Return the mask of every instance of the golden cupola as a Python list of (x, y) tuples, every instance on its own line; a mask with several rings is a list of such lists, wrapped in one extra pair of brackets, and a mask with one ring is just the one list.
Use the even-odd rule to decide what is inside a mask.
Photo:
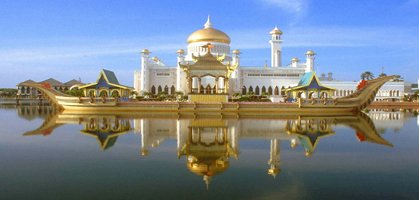
[(210, 42), (208, 43), (215, 42), (229, 44), (230, 44), (231, 41), (229, 36), (225, 33), (217, 29), (213, 28), (213, 26), (211, 22), (209, 15), (207, 21), (205, 24), (203, 29), (198, 30), (194, 32), (188, 37), (187, 41), (190, 45), (190, 43), (201, 42)]

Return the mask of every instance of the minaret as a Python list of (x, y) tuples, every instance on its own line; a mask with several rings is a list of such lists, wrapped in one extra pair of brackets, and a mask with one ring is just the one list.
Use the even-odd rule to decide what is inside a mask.
[(240, 61), (239, 57), (240, 59), (239, 55), (242, 53), (238, 50), (236, 49), (232, 51), (233, 56), (232, 59), (232, 63), (234, 66), (237, 62), (238, 65), (240, 65)]
[(140, 88), (140, 92), (143, 92), (148, 91), (149, 85), (149, 80), (148, 65), (147, 67), (148, 63), (149, 56), (151, 52), (147, 49), (143, 49), (141, 52), (141, 79)]
[(179, 91), (183, 91), (182, 88), (183, 87), (181, 83), (183, 79), (182, 74), (182, 69), (180, 67), (179, 63), (183, 62), (185, 59), (185, 55), (184, 57), (185, 51), (183, 49), (179, 49), (177, 52), (177, 69), (176, 86), (176, 90)]
[(280, 141), (277, 139), (271, 139), (270, 144), (271, 142), (270, 151), (270, 159), (268, 163), (270, 166), (270, 168), (268, 170), (268, 174), (272, 175), (275, 178), (278, 173), (279, 175), (280, 171), (280, 167), (279, 169), (280, 161)]
[(140, 123), (141, 131), (141, 144), (140, 155), (145, 156), (147, 156), (149, 152), (148, 149), (148, 137), (149, 129), (148, 124), (149, 126), (149, 121), (144, 119), (141, 119)]
[(282, 31), (276, 27), (270, 32), (271, 38), (270, 42), (271, 46), (271, 66), (274, 67), (280, 67), (282, 64), (282, 59), (281, 61), (282, 53), (282, 49), (281, 45), (282, 41), (281, 39)]
[(238, 56), (242, 53), (237, 49), (232, 51), (232, 65), (236, 65), (236, 63), (238, 67), (235, 70), (231, 75), (231, 77), (230, 77), (232, 81), (230, 83), (230, 87), (234, 89), (232, 90), (235, 92), (241, 92), (241, 88), (239, 88), (240, 85), (239, 80), (240, 82), (239, 74), (240, 56)]
[(307, 73), (308, 72), (313, 72), (314, 70), (314, 61), (316, 53), (314, 51), (310, 50), (308, 50), (305, 55), (306, 55), (306, 68), (305, 72)]

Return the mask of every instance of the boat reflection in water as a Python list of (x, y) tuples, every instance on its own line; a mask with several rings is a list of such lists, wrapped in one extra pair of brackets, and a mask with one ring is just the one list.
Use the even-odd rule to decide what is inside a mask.
[(61, 113), (47, 116), (44, 122), (38, 129), (25, 133), (24, 136), (43, 135), (48, 135), (59, 126), (67, 124), (82, 124), (83, 128), (80, 132), (89, 136), (93, 136), (99, 141), (100, 147), (104, 150), (111, 148), (116, 142), (118, 137), (128, 133), (132, 133), (141, 135), (140, 154), (144, 156), (150, 156), (153, 147), (157, 147), (165, 140), (170, 139), (178, 141), (176, 150), (179, 158), (185, 157), (187, 168), (193, 173), (203, 177), (203, 181), (208, 185), (213, 177), (225, 171), (229, 168), (231, 158), (239, 158), (239, 141), (243, 139), (261, 140), (270, 141), (270, 157), (268, 161), (267, 174), (277, 176), (281, 170), (281, 163), (280, 148), (281, 143), (288, 143), (293, 149), (300, 145), (304, 150), (305, 156), (309, 157), (313, 155), (321, 139), (335, 136), (335, 130), (337, 126), (347, 126), (354, 130), (356, 136), (360, 142), (368, 142), (391, 147), (393, 145), (381, 137), (371, 119), (364, 113), (346, 116), (328, 116), (290, 115), (227, 116), (210, 114), (191, 114), (187, 115), (169, 114), (152, 114), (130, 115), (122, 113), (111, 115), (78, 115)]

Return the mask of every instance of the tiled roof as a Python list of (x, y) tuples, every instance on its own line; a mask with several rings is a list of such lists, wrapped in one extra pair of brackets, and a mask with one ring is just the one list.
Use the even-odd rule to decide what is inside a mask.
[(300, 80), (298, 84), (298, 86), (306, 86), (310, 84), (312, 79), (314, 75), (313, 72), (307, 72), (307, 74), (306, 72)]
[(52, 78), (49, 78), (49, 79), (39, 82), (42, 83), (48, 83), (53, 86), (63, 86), (63, 83), (59, 81)]
[(36, 82), (30, 79), (27, 80), (22, 82), (17, 85), (19, 85), (27, 83), (36, 83)]
[(82, 85), (83, 83), (77, 80), (73, 79), (65, 83), (64, 84), (64, 85), (69, 86), (77, 85), (78, 84)]
[(104, 74), (109, 82), (113, 84), (115, 84), (119, 85), (119, 82), (114, 73), (114, 72), (104, 69), (103, 70)]

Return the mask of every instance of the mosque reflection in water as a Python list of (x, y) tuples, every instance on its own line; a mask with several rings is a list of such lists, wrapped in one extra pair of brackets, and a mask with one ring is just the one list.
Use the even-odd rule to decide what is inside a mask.
[[(80, 132), (86, 135), (96, 138), (102, 150), (107, 150), (116, 144), (118, 137), (128, 133), (139, 134), (141, 143), (139, 151), (142, 156), (152, 156), (153, 148), (157, 148), (165, 140), (176, 140), (177, 144), (176, 150), (179, 158), (185, 157), (187, 168), (195, 174), (203, 177), (203, 181), (208, 185), (212, 177), (223, 172), (229, 168), (229, 161), (233, 156), (236, 160), (239, 156), (239, 141), (245, 139), (270, 141), (270, 147), (267, 174), (275, 177), (281, 172), (281, 157), (280, 152), (281, 144), (287, 143), (293, 150), (300, 145), (304, 150), (304, 155), (308, 157), (313, 155), (320, 141), (334, 135), (337, 126), (345, 126), (353, 129), (356, 137), (360, 142), (368, 142), (391, 147), (393, 145), (384, 139), (375, 126), (373, 120), (365, 114), (361, 113), (351, 116), (322, 117), (318, 116), (279, 116), (279, 118), (270, 118), (262, 119), (249, 116), (236, 118), (218, 118), (202, 116), (198, 117), (162, 116), (150, 116), (98, 115), (84, 115), (54, 114), (54, 112), (48, 112), (44, 122), (38, 129), (25, 133), (24, 136), (39, 135), (49, 135), (56, 127), (67, 124), (82, 124), (83, 128)], [(401, 113), (395, 117), (400, 121), (403, 115)], [(34, 113), (19, 113), (19, 115), (26, 116)], [(371, 116), (380, 118), (377, 113)]]

